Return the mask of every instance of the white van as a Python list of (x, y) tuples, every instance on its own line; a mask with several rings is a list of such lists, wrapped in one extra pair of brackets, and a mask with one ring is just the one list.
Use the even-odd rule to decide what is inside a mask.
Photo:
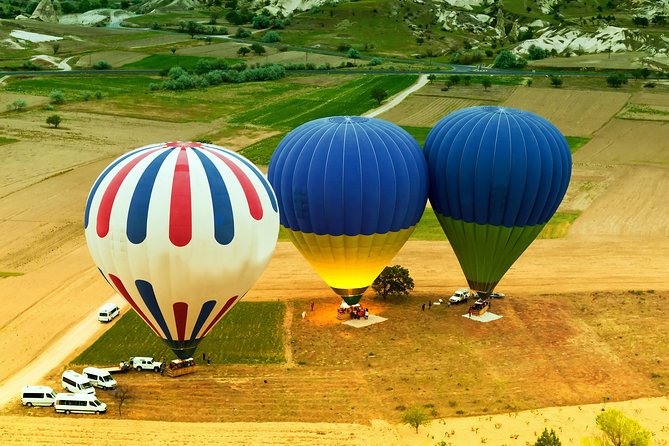
[(88, 367), (84, 369), (82, 374), (85, 376), (94, 387), (98, 387), (105, 390), (117, 388), (117, 383), (108, 371), (100, 369), (93, 367)]
[(71, 370), (65, 370), (62, 375), (62, 384), (63, 388), (69, 391), (74, 393), (95, 394), (95, 389), (91, 385), (88, 379), (84, 376)]
[(56, 394), (51, 387), (43, 386), (32, 386), (28, 385), (23, 387), (22, 394), (22, 404), (29, 407), (36, 406), (53, 406), (56, 398)]
[(120, 314), (120, 310), (118, 306), (112, 303), (107, 303), (100, 308), (98, 314), (98, 320), (102, 322), (109, 322), (111, 321)]
[(149, 370), (153, 369), (154, 371), (159, 372), (162, 366), (162, 363), (154, 360), (152, 357), (130, 357), (130, 363), (133, 368), (138, 371)]
[(55, 412), (63, 412), (67, 414), (72, 413), (94, 413), (98, 414), (106, 412), (107, 408), (106, 404), (99, 401), (95, 395), (76, 393), (57, 393), (55, 401)]

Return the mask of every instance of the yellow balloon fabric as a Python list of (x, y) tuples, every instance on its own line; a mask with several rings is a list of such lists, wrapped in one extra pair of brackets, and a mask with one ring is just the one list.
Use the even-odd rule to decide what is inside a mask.
[(290, 238), (293, 243), (325, 282), (339, 294), (345, 295), (345, 290), (361, 290), (351, 294), (360, 294), (373, 283), (376, 278), (391, 261), (413, 232), (415, 225), (408, 228), (381, 234), (347, 236), (349, 235), (334, 236), (330, 235), (320, 235), (287, 229)]

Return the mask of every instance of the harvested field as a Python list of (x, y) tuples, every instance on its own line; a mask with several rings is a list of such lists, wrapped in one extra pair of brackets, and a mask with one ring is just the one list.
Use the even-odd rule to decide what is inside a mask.
[(591, 92), (578, 90), (526, 88), (518, 88), (502, 105), (522, 109), (533, 112), (547, 119), (555, 125), (566, 135), (590, 137), (596, 131), (609, 121), (617, 112), (621, 110), (630, 97), (628, 93), (608, 92)]
[(645, 52), (622, 52), (620, 53), (599, 53), (578, 55), (574, 55), (568, 58), (561, 57), (559, 58), (548, 58), (537, 60), (529, 61), (528, 65), (532, 67), (553, 67), (557, 66), (561, 67), (576, 68), (615, 69), (619, 69), (628, 70), (632, 68), (640, 68), (644, 66), (643, 60), (649, 55)]
[(437, 98), (429, 96), (415, 95), (406, 100), (400, 105), (378, 116), (382, 119), (388, 120), (402, 126), (430, 127), (434, 125), (443, 117), (452, 112), (460, 109), (477, 105), (481, 105), (480, 101), (467, 99), (451, 98)]
[(79, 59), (76, 64), (77, 67), (89, 67), (102, 60), (105, 61), (115, 68), (123, 66), (123, 65), (138, 61), (148, 56), (147, 53), (124, 51), (115, 51), (107, 51), (95, 52)]

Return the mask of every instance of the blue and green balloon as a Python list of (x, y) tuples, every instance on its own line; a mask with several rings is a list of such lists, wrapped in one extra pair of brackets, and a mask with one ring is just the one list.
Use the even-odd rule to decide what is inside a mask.
[(484, 293), (490, 293), (510, 267), (538, 235), (557, 209), (566, 192), (571, 174), (571, 156), (567, 141), (557, 128), (547, 120), (528, 111), (496, 106), (479, 106), (459, 110), (441, 119), (428, 134), (424, 149), (429, 171), (429, 199), (439, 221), (459, 261), (471, 289)]
[(357, 303), (365, 290), (389, 263), (412, 233), (424, 210), (427, 200), (428, 185), (426, 161), (416, 140), (399, 126), (376, 118), (337, 116), (307, 122), (288, 133), (274, 152), (268, 170), (268, 178), (276, 194), (280, 210), (280, 222), (297, 248), (328, 285), (349, 304)]

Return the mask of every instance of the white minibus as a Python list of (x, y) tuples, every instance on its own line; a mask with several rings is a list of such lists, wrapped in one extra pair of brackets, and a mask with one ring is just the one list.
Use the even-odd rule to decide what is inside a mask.
[(71, 370), (65, 370), (62, 375), (62, 384), (63, 388), (71, 392), (76, 393), (95, 394), (95, 389), (91, 385), (88, 379), (84, 376)]
[(106, 412), (107, 407), (105, 403), (100, 402), (95, 395), (76, 393), (57, 393), (55, 401), (55, 412), (63, 412), (67, 414), (72, 413), (94, 413), (98, 414)]
[(107, 303), (100, 308), (98, 314), (98, 320), (102, 322), (109, 322), (111, 321), (120, 314), (120, 308), (116, 305), (111, 303)]
[(112, 389), (116, 388), (117, 383), (108, 371), (100, 369), (93, 367), (88, 367), (83, 369), (83, 374), (89, 381), (93, 386), (98, 387), (105, 390)]
[(56, 395), (51, 387), (43, 386), (32, 386), (28, 385), (23, 387), (22, 392), (22, 404), (25, 406), (50, 406), (54, 405)]

